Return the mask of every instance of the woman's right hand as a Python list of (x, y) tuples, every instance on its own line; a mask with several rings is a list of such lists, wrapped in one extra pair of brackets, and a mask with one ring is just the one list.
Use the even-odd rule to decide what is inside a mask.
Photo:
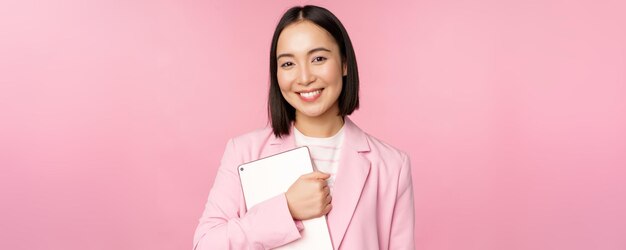
[(327, 214), (332, 208), (330, 190), (326, 182), (330, 175), (325, 173), (315, 171), (301, 176), (293, 183), (285, 194), (290, 212), (293, 218), (299, 220), (305, 220), (318, 217)]

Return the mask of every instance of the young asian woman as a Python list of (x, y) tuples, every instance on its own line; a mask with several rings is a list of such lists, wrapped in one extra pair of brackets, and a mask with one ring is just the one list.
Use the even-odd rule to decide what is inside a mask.
[[(194, 236), (194, 250), (221, 249), (272, 249), (299, 239), (305, 229), (300, 221), (325, 215), (334, 249), (414, 249), (414, 212), (411, 167), (407, 154), (366, 133), (347, 117), (359, 107), (359, 80), (355, 54), (348, 33), (337, 17), (325, 8), (309, 5), (302, 7), (294, 7), (285, 12), (275, 30), (270, 51), (270, 84), (268, 108), (271, 125), (230, 139), (227, 144), (212, 188)], [(292, 149), (299, 146), (309, 146), (316, 171), (302, 176), (284, 193), (259, 204), (247, 211), (236, 168), (241, 164)]]

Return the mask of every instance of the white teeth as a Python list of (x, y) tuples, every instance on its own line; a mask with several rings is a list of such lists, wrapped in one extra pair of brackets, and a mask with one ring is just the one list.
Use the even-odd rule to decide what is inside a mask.
[(306, 98), (310, 98), (317, 95), (321, 92), (321, 90), (317, 90), (315, 91), (304, 93), (300, 93), (300, 95)]

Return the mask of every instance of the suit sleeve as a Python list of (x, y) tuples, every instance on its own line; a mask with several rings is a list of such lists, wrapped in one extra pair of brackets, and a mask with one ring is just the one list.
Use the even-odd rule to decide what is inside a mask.
[(407, 155), (403, 153), (403, 161), (398, 183), (398, 188), (392, 221), (390, 236), (389, 247), (388, 249), (415, 249), (414, 236), (414, 226), (415, 222), (414, 207), (414, 201), (412, 181), (412, 177), (410, 161)]
[(237, 168), (242, 163), (238, 156), (235, 143), (232, 138), (227, 144), (225, 151), (212, 188), (210, 192), (202, 215), (194, 235), (194, 250), (237, 249), (265, 249), (277, 247), (301, 238), (300, 232), (303, 228), (301, 221), (294, 221), (289, 211), (285, 195), (283, 194), (274, 197), (253, 207), (242, 216), (243, 211), (240, 211), (243, 199)]

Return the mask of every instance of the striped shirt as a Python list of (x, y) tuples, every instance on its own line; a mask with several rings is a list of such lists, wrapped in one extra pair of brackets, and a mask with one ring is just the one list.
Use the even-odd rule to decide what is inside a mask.
[(335, 179), (338, 167), (341, 150), (343, 146), (345, 124), (336, 134), (330, 137), (322, 138), (310, 137), (303, 134), (294, 127), (295, 142), (297, 147), (303, 146), (307, 146), (310, 152), (314, 167), (321, 172), (327, 173), (331, 175), (327, 180), (328, 185), (332, 194)]

